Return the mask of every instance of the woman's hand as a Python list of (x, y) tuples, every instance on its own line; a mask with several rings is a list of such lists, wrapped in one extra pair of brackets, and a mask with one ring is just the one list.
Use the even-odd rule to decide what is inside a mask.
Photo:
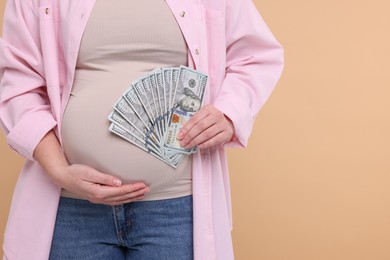
[(86, 199), (93, 203), (112, 205), (119, 205), (125, 203), (132, 202), (144, 198), (144, 194), (150, 191), (150, 190), (145, 184), (140, 182), (131, 184), (121, 184), (121, 181), (116, 177), (102, 173), (88, 166), (77, 164), (63, 167), (57, 174), (59, 185), (69, 191), (81, 198)]
[(53, 131), (49, 131), (37, 146), (34, 152), (34, 157), (43, 168), (49, 177), (59, 186), (75, 194), (80, 198), (84, 198), (94, 203), (113, 205), (119, 205), (125, 203), (134, 201), (143, 198), (143, 195), (150, 190), (144, 183), (122, 184), (120, 180), (113, 176), (102, 173), (88, 166), (76, 164), (74, 165), (69, 165), (58, 140)]
[(180, 146), (187, 148), (191, 148), (197, 146), (201, 149), (208, 148), (220, 145), (230, 141), (234, 133), (234, 128), (232, 123), (222, 112), (217, 109), (212, 105), (207, 105), (199, 110), (183, 127), (179, 133), (177, 137), (180, 141)]

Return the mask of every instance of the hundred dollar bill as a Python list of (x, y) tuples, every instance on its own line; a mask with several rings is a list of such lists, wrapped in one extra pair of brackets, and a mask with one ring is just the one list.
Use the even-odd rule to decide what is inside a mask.
[(172, 106), (171, 101), (172, 83), (172, 68), (163, 68), (163, 72), (164, 86), (166, 90), (166, 94), (165, 97), (167, 102), (168, 112)]
[[(159, 131), (160, 136), (163, 137), (163, 129), (162, 125), (163, 113), (162, 104), (160, 96), (160, 89), (158, 88), (157, 81), (157, 75), (152, 72), (147, 76), (149, 76), (149, 80), (152, 91), (154, 95), (154, 102), (157, 109), (156, 113), (157, 112), (155, 120), (155, 124), (156, 124)], [(155, 69), (154, 72), (156, 71)]]
[(114, 123), (111, 123), (109, 127), (109, 131), (117, 135), (127, 141), (135, 145), (141, 149), (145, 151), (175, 168), (176, 168), (178, 164), (172, 163), (166, 160), (158, 153), (153, 149), (149, 148), (149, 149), (145, 147), (143, 142), (134, 137), (133, 135), (126, 131), (122, 128)]
[(171, 111), (174, 106), (174, 100), (177, 87), (177, 80), (178, 82), (180, 68), (172, 68), (172, 87), (170, 101), (171, 99), (171, 107), (170, 105)]
[(168, 160), (164, 157), (157, 151), (151, 147), (145, 147), (144, 143), (137, 138), (135, 138), (132, 134), (128, 132), (124, 129), (114, 123), (110, 123), (109, 131), (113, 133), (127, 141), (135, 145), (146, 152), (147, 152), (157, 158), (171, 166), (171, 167), (176, 168), (180, 162), (181, 158), (179, 153), (179, 158), (176, 158), (176, 157), (172, 160)]
[(184, 156), (183, 154), (179, 153), (178, 154), (174, 154), (176, 155), (172, 158), (171, 163), (172, 164), (176, 167), (178, 166)]
[(114, 123), (111, 123), (109, 129), (109, 131), (115, 134), (132, 143), (140, 148), (145, 151), (149, 152), (152, 150), (148, 150), (145, 146), (142, 140), (140, 140), (133, 135), (128, 132), (119, 126)]
[(178, 151), (172, 150), (168, 150), (164, 149), (164, 157), (171, 161), (171, 162), (176, 161), (180, 159), (181, 161), (181, 159), (184, 154), (184, 153)]
[(179, 68), (159, 68), (152, 71), (140, 78), (133, 81), (128, 89), (124, 92), (122, 96), (114, 105), (114, 110), (108, 117), (111, 122), (109, 130), (115, 134), (132, 143), (175, 168), (178, 166), (185, 154), (189, 154), (196, 151), (196, 147), (189, 149), (182, 148), (179, 141), (176, 137), (181, 128), (200, 108), (202, 104), (205, 89), (207, 82), (207, 75), (183, 66)]
[(158, 135), (160, 140), (162, 140), (162, 135), (160, 132), (158, 120), (158, 117), (159, 111), (158, 111), (156, 103), (154, 102), (156, 93), (154, 93), (150, 80), (149, 75), (147, 75), (138, 80), (142, 81), (142, 85), (144, 88), (147, 99), (148, 100), (150, 109), (151, 109), (152, 123), (157, 129), (157, 131), (156, 131)]
[(132, 82), (132, 86), (133, 86), (135, 91), (145, 110), (148, 116), (150, 121), (153, 123), (153, 119), (154, 117), (152, 113), (151, 102), (149, 102), (147, 93), (141, 81), (140, 80)]
[(123, 97), (128, 103), (132, 109), (142, 122), (144, 125), (149, 131), (149, 132), (153, 137), (158, 138), (158, 136), (156, 136), (156, 130), (149, 119), (149, 118), (140, 100), (137, 95), (135, 90), (133, 86), (132, 86), (127, 89), (123, 95)]
[(166, 163), (172, 167), (175, 168), (177, 168), (181, 161), (184, 155), (179, 153), (177, 153), (173, 158), (169, 159), (165, 159)]
[(118, 113), (124, 118), (125, 118), (127, 122), (131, 123), (133, 127), (137, 129), (140, 133), (142, 133), (147, 136), (150, 136), (149, 131), (145, 126), (144, 124), (136, 114), (135, 112), (130, 106), (126, 100), (122, 97), (118, 99), (118, 100), (114, 105), (114, 110)]
[(178, 67), (174, 67), (170, 68), (170, 86), (169, 101), (170, 105), (169, 107), (168, 116), (167, 114), (168, 119), (166, 122), (166, 130), (168, 127), (169, 121), (173, 110), (174, 108), (174, 98), (176, 90), (177, 84), (180, 68)]
[(139, 138), (142, 142), (146, 136), (146, 135), (138, 130), (133, 124), (129, 122), (120, 114), (117, 111), (113, 110), (108, 117), (109, 121), (118, 125), (122, 128), (126, 129), (129, 131), (134, 132), (135, 137), (139, 137)]
[(156, 80), (157, 88), (159, 95), (160, 102), (161, 106), (161, 117), (162, 115), (161, 121), (163, 129), (162, 128), (162, 132), (163, 136), (165, 132), (166, 116), (168, 111), (168, 107), (166, 103), (166, 90), (164, 84), (163, 73), (162, 69), (159, 69), (154, 71), (155, 76)]
[(138, 130), (131, 122), (129, 122), (116, 111), (112, 111), (114, 112), (111, 112), (108, 118), (110, 122), (111, 122), (119, 126), (125, 130), (139, 140), (144, 143), (146, 148), (149, 146), (153, 147), (156, 150), (160, 151), (159, 142), (155, 139), (151, 138)]
[(206, 87), (208, 76), (202, 73), (183, 66), (181, 66), (179, 72), (176, 88), (173, 100), (174, 104), (168, 127), (164, 139), (165, 140), (164, 147), (186, 153), (194, 152), (194, 149), (187, 149), (180, 146), (180, 141), (176, 138), (180, 130), (192, 117), (196, 112), (200, 110), (203, 100), (204, 92)]
[(151, 114), (153, 121), (152, 119), (153, 123), (157, 115), (157, 108), (154, 102), (154, 95), (150, 84), (150, 80), (148, 76), (145, 76), (141, 78), (137, 80), (137, 81), (141, 82), (143, 89), (144, 89), (148, 104), (148, 106), (150, 109)]
[(179, 151), (171, 150), (164, 149), (164, 158), (172, 164), (176, 165), (177, 166), (180, 162), (184, 156), (184, 154), (183, 153)]

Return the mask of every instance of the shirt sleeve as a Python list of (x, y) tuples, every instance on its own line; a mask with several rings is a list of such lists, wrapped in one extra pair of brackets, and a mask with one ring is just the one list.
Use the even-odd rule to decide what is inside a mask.
[(6, 139), (11, 148), (29, 160), (33, 160), (33, 153), (36, 147), (45, 134), (55, 127), (57, 123), (53, 116), (46, 89), (46, 84), (42, 59), (42, 52), (39, 37), (39, 22), (36, 10), (32, 6), (29, 1), (21, 0), (11, 0), (6, 2), (3, 25), (3, 35), (0, 41), (0, 126), (6, 136)]
[(256, 115), (269, 97), (281, 75), (284, 64), (284, 58), (283, 49), (271, 32), (257, 10), (252, 1), (248, 0), (228, 0), (226, 3), (226, 12), (225, 16), (226, 30), (226, 76), (222, 84), (218, 97), (214, 100), (213, 105), (227, 116), (233, 123), (235, 130), (235, 135), (229, 142), (225, 144), (225, 147), (246, 147), (253, 125)]

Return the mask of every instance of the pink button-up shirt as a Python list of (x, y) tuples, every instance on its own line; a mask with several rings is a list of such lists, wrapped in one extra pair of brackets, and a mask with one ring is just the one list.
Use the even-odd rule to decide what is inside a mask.
[[(54, 129), (60, 139), (61, 120), (71, 90), (79, 47), (84, 28), (96, 0), (8, 0), (5, 11), (3, 37), (0, 41), (0, 126), (4, 132), (10, 147), (27, 159), (16, 186), (5, 233), (4, 248), (4, 259), (29, 260), (48, 259), (61, 188), (53, 184), (32, 156), (34, 149), (47, 132)], [(212, 104), (231, 119), (235, 128), (235, 138), (225, 146), (245, 147), (256, 115), (270, 95), (281, 74), (283, 66), (283, 50), (271, 33), (250, 0), (166, 0), (182, 31), (189, 48), (189, 62), (197, 69), (209, 74), (209, 82), (204, 98), (204, 104)], [(229, 179), (224, 147), (203, 150), (194, 155), (193, 162), (194, 249), (195, 260), (228, 260), (234, 258), (231, 237), (231, 213)]]

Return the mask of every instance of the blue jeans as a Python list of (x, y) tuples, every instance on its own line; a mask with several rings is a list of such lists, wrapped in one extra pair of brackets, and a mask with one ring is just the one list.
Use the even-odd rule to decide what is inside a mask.
[(152, 201), (139, 201), (112, 207), (107, 205), (95, 204), (85, 200), (61, 197), (59, 206), (50, 255), (50, 259), (56, 260), (69, 259), (82, 260), (86, 259), (103, 260), (131, 259), (138, 260), (188, 260), (193, 259), (192, 195), (178, 198)]

